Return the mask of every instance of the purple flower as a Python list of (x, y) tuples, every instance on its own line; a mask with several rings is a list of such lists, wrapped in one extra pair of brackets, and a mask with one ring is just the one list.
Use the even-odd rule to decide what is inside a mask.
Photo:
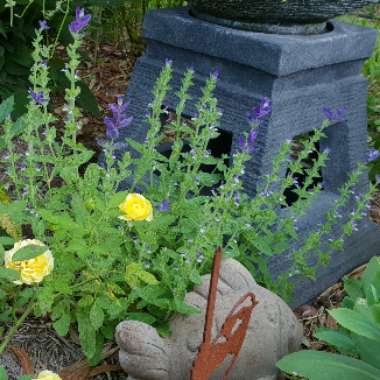
[(46, 20), (41, 20), (39, 21), (40, 31), (46, 31), (50, 29), (50, 28)]
[(105, 116), (104, 121), (107, 128), (106, 132), (108, 139), (117, 139), (120, 134), (120, 129), (124, 128), (131, 124), (133, 117), (126, 117), (125, 114), (129, 104), (127, 101), (125, 104), (123, 97), (117, 97), (117, 103), (110, 104), (108, 107), (112, 113), (112, 117)]
[(345, 107), (340, 107), (335, 110), (335, 113), (331, 108), (327, 107), (324, 107), (323, 110), (325, 117), (331, 122), (343, 122), (346, 118), (347, 112), (347, 108)]
[(165, 66), (171, 67), (173, 64), (173, 60), (168, 58), (166, 58), (165, 61)]
[(211, 78), (215, 80), (218, 80), (220, 78), (221, 74), (221, 70), (219, 68), (215, 68), (211, 73)]
[(31, 88), (29, 88), (29, 94), (35, 103), (39, 105), (44, 105), (49, 101), (45, 98), (44, 91), (36, 92)]
[(162, 212), (168, 212), (170, 209), (170, 205), (168, 200), (163, 200), (160, 205), (159, 207), (159, 211)]
[(255, 149), (254, 144), (258, 136), (258, 132), (257, 129), (252, 128), (247, 138), (246, 139), (244, 135), (240, 135), (239, 142), (239, 146), (242, 151), (251, 154), (255, 152)]
[(69, 28), (70, 32), (74, 34), (77, 33), (81, 32), (82, 30), (86, 28), (91, 20), (91, 16), (90, 14), (86, 15), (85, 12), (84, 8), (77, 7), (76, 10), (76, 16), (74, 20), (74, 21), (69, 24)]
[(380, 157), (380, 151), (376, 149), (370, 149), (369, 152), (367, 162), (370, 163), (376, 160)]
[(259, 121), (266, 116), (272, 113), (272, 102), (269, 98), (265, 97), (261, 99), (259, 106), (256, 106), (251, 109), (247, 116), (248, 120), (251, 124), (255, 123)]

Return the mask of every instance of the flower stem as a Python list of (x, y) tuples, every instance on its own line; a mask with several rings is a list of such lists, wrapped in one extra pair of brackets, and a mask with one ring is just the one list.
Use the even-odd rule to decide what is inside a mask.
[(13, 326), (9, 331), (0, 346), (0, 356), (2, 355), (6, 348), (9, 343), (19, 328), (20, 326), (30, 314), (32, 312), (34, 305), (34, 297), (33, 297), (21, 317), (17, 320)]

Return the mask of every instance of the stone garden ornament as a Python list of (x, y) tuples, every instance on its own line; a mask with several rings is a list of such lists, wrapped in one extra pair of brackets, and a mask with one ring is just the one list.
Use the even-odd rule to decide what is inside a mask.
[(328, 29), (326, 21), (340, 15), (345, 14), (367, 5), (377, 3), (379, 0), (190, 0), (191, 10), (195, 16), (208, 21), (234, 28), (273, 33), (290, 34), (311, 34), (324, 32)]
[[(368, 0), (190, 0), (191, 8), (163, 9), (150, 12), (145, 17), (144, 32), (147, 48), (143, 56), (139, 58), (128, 86), (127, 99), (131, 99), (128, 115), (134, 118), (130, 126), (122, 131), (118, 142), (124, 143), (128, 138), (143, 144), (149, 128), (145, 115), (146, 106), (151, 102), (151, 90), (166, 60), (173, 60), (172, 91), (163, 102), (166, 109), (175, 111), (178, 99), (175, 95), (181, 85), (183, 72), (191, 65), (195, 72), (194, 84), (184, 117), (189, 118), (197, 115), (196, 102), (201, 95), (201, 89), (213, 70), (218, 69), (220, 75), (215, 93), (219, 108), (223, 111), (218, 128), (222, 136), (213, 142), (217, 151), (230, 156), (240, 148), (240, 136), (251, 131), (245, 116), (265, 97), (271, 100), (272, 112), (266, 119), (266, 127), (260, 128), (255, 144), (256, 152), (247, 164), (242, 178), (245, 192), (254, 198), (259, 179), (271, 172), (273, 160), (286, 140), (293, 141), (320, 126), (325, 118), (323, 108), (328, 107), (334, 110), (344, 108), (348, 111), (341, 120), (332, 120), (320, 145), (320, 149), (329, 151), (329, 159), (322, 171), (323, 189), (304, 217), (298, 221), (299, 236), (307, 236), (324, 222), (325, 215), (339, 198), (339, 191), (359, 162), (366, 162), (368, 153), (367, 108), (368, 83), (362, 74), (363, 63), (372, 54), (376, 41), (376, 31), (332, 20), (326, 24), (329, 18), (368, 4)], [(292, 308), (310, 301), (355, 267), (380, 254), (380, 227), (366, 217), (346, 241), (342, 252), (331, 252), (330, 264), (317, 272), (316, 281), (299, 276), (291, 279), (295, 287)], [(292, 245), (287, 251), (272, 257), (268, 264), (274, 279), (289, 270), (298, 244)], [(272, 33), (238, 30), (239, 24), (221, 25), (225, 19), (269, 25)], [(368, 180), (365, 174), (357, 185), (356, 192), (363, 193), (368, 189)], [(350, 204), (341, 211), (342, 225), (347, 221), (354, 205)], [(310, 34), (308, 28), (315, 23), (324, 25), (318, 34)], [(274, 25), (286, 28), (275, 33)], [(204, 19), (208, 16), (215, 17), (214, 23)], [(285, 164), (281, 176), (286, 177), (287, 168)], [(322, 247), (327, 243), (321, 239)]]
[[(202, 284), (194, 288), (192, 292), (188, 293), (185, 302), (200, 309), (200, 314), (189, 316), (175, 316), (170, 323), (172, 333), (169, 338), (161, 338), (153, 327), (139, 321), (126, 321), (117, 326), (116, 339), (120, 348), (120, 364), (133, 380), (191, 380), (222, 379), (228, 373), (228, 380), (275, 380), (279, 374), (274, 364), (287, 353), (297, 350), (300, 346), (303, 334), (302, 329), (291, 309), (275, 294), (257, 284), (247, 270), (239, 263), (231, 258), (222, 261), (211, 331), (206, 328), (211, 326), (210, 320), (205, 327), (205, 317), (210, 284), (210, 275), (203, 276)], [(219, 368), (214, 372), (215, 354), (227, 341), (231, 341), (239, 356), (229, 354)], [(238, 340), (234, 340), (245, 328), (247, 328), (244, 342), (240, 350)], [(231, 331), (227, 320), (241, 319), (241, 324), (237, 323)], [(209, 372), (200, 372), (200, 366), (204, 368), (211, 364)], [(252, 311), (250, 319), (245, 317)], [(204, 356), (205, 350), (212, 349)], [(240, 303), (243, 297), (247, 302)], [(199, 377), (201, 373), (208, 377)], [(240, 305), (237, 310), (233, 305)], [(232, 362), (237, 358), (236, 363)]]

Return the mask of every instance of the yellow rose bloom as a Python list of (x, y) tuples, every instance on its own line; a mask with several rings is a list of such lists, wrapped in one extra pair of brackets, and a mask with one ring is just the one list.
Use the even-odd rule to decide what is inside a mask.
[(46, 370), (44, 371), (43, 371), (38, 375), (37, 379), (32, 379), (35, 380), (62, 380), (60, 376), (53, 372)]
[(43, 254), (29, 260), (19, 261), (12, 261), (13, 255), (22, 248), (23, 248), (29, 245), (42, 246), (46, 245), (36, 239), (27, 239), (15, 243), (13, 248), (5, 253), (4, 257), (5, 267), (19, 272), (21, 279), (13, 282), (18, 285), (24, 284), (29, 285), (41, 282), (43, 278), (50, 274), (54, 267), (54, 259), (52, 254), (48, 248)]
[(128, 221), (153, 221), (153, 208), (151, 202), (141, 195), (136, 193), (128, 194), (128, 195), (124, 201), (119, 206), (119, 208), (122, 213), (121, 219)]

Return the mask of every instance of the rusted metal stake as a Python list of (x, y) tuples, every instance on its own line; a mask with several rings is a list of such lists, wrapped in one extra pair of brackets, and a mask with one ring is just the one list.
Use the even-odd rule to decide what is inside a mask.
[[(222, 365), (228, 355), (232, 355), (233, 359), (224, 374), (222, 380), (227, 380), (227, 378), (236, 364), (241, 348), (245, 339), (252, 313), (254, 308), (258, 303), (253, 293), (248, 293), (241, 298), (233, 308), (227, 317), (217, 337), (213, 341), (212, 336), (212, 330), (215, 312), (217, 289), (221, 266), (222, 256), (222, 249), (218, 248), (215, 254), (211, 277), (204, 331), (203, 342), (199, 349), (198, 354), (193, 364), (191, 380), (209, 380), (210, 376)], [(249, 306), (242, 306), (248, 301)]]

